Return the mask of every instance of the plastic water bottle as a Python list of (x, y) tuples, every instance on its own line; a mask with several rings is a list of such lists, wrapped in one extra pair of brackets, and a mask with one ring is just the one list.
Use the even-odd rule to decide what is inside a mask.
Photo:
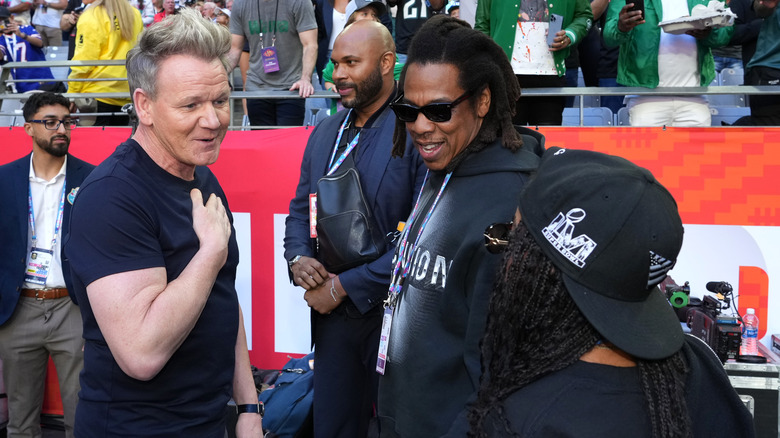
[(759, 320), (755, 313), (755, 309), (749, 307), (746, 314), (743, 318), (743, 322), (744, 324), (742, 334), (741, 355), (758, 355), (758, 336)]

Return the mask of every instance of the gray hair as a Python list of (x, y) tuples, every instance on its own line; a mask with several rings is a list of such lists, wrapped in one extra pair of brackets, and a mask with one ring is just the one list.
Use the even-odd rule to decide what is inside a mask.
[(228, 73), (230, 66), (228, 55), (231, 45), (231, 36), (227, 28), (202, 17), (200, 13), (191, 8), (183, 8), (175, 15), (169, 16), (162, 21), (151, 26), (142, 32), (137, 45), (128, 52), (126, 60), (127, 75), (131, 96), (137, 88), (144, 89), (151, 99), (156, 99), (157, 91), (157, 76), (160, 66), (167, 58), (177, 55), (187, 55), (208, 61), (219, 59)]

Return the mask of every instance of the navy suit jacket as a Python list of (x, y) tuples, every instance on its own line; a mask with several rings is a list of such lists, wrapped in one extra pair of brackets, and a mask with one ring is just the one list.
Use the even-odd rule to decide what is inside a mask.
[[(361, 129), (355, 160), (366, 200), (383, 234), (395, 232), (399, 221), (406, 221), (422, 185), (426, 170), (422, 159), (415, 148), (407, 147), (405, 155), (399, 158), (391, 158), (392, 141), (395, 117), (390, 108), (386, 106), (370, 127)], [(309, 223), (309, 194), (316, 193), (318, 180), (325, 175), (338, 131), (348, 112), (342, 111), (322, 121), (311, 135), (303, 156), (300, 178), (295, 197), (290, 204), (290, 213), (286, 220), (284, 257), (289, 260), (298, 255), (316, 257), (315, 240), (310, 238)], [(386, 253), (374, 261), (338, 274), (340, 282), (357, 308), (364, 314), (383, 301), (387, 296), (392, 267), (393, 245), (388, 244)]]
[[(0, 325), (4, 324), (13, 314), (18, 303), (25, 275), (29, 227), (28, 222), (28, 202), (29, 174), (31, 153), (24, 157), (0, 167), (0, 192), (4, 196), (3, 211), (0, 217)], [(69, 155), (66, 168), (66, 197), (73, 189), (78, 187), (95, 166)], [(64, 241), (64, 232), (68, 230), (71, 202), (65, 201), (60, 242)], [(70, 284), (70, 267), (61, 253), (62, 269), (66, 283)]]

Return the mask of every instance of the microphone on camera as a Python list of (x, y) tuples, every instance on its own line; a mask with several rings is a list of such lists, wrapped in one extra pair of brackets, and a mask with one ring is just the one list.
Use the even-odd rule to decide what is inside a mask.
[(711, 292), (715, 292), (717, 294), (727, 294), (734, 290), (731, 285), (724, 281), (710, 281), (707, 285), (707, 290)]

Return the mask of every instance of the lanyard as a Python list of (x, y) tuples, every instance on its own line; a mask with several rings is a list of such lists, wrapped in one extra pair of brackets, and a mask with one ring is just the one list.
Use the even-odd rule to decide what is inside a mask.
[[(277, 25), (278, 16), (278, 12), (279, 0), (277, 0), (276, 3), (275, 10), (274, 27), (274, 31), (272, 35), (272, 42), (271, 47), (275, 46), (276, 33), (278, 24)], [(262, 23), (260, 20), (260, 13), (261, 5), (260, 0), (258, 0), (258, 22), (262, 29)], [(263, 32), (260, 33), (261, 45), (261, 50), (264, 49), (264, 36)], [(270, 23), (268, 29), (270, 32)]]
[(17, 44), (24, 44), (17, 41), (16, 33), (9, 36), (4, 34), (5, 41), (8, 48), (10, 57), (12, 62), (17, 62), (17, 55), (16, 50)]
[[(55, 223), (55, 229), (51, 245), (51, 249), (54, 250), (58, 235), (62, 224), (64, 213), (64, 203), (66, 187), (66, 183), (64, 181), (58, 209), (57, 219)], [(32, 235), (32, 246), (36, 248), (37, 238), (34, 214), (31, 191), (29, 184), (28, 185), (28, 214)]]
[(348, 155), (355, 147), (357, 145), (360, 133), (358, 133), (348, 145), (345, 150), (334, 164), (334, 159), (337, 152), (344, 131), (350, 119), (352, 110), (351, 108), (339, 130), (331, 157), (329, 163), (329, 169), (326, 176), (328, 176), (334, 173), (344, 161)]
[[(407, 222), (408, 225), (404, 231), (398, 253), (398, 259), (393, 270), (392, 279), (389, 290), (388, 299), (385, 303), (385, 307), (394, 307), (401, 290), (404, 279), (408, 276), (410, 269), (412, 260), (412, 256), (419, 243), (422, 234), (431, 217), (433, 212), (439, 201), (453, 173), (451, 172), (447, 174), (438, 192), (419, 229), (414, 242), (409, 248), (408, 253), (409, 257), (405, 257), (409, 234), (418, 212), (420, 202), (425, 185), (428, 179), (429, 174), (427, 171), (419, 194), (413, 210)], [(401, 274), (399, 278), (399, 271)]]

